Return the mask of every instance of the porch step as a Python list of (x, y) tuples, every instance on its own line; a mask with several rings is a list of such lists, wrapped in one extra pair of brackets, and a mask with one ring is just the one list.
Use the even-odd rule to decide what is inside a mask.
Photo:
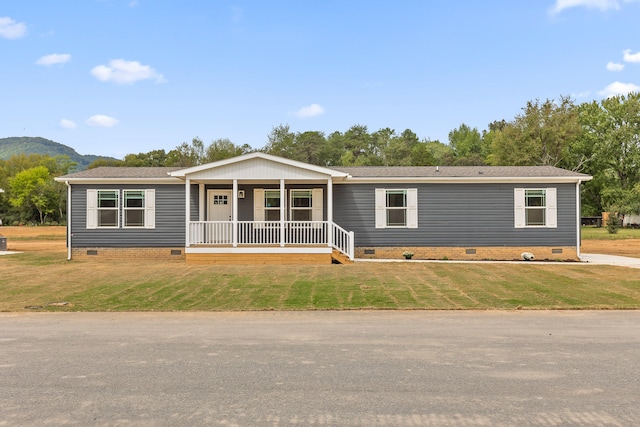
[(353, 264), (354, 262), (347, 256), (341, 252), (335, 249), (333, 249), (332, 254), (331, 256), (334, 263), (345, 264)]

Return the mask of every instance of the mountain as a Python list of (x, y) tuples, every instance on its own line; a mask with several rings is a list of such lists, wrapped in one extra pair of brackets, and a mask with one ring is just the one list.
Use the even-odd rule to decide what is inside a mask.
[(0, 138), (0, 159), (7, 159), (14, 155), (25, 154), (37, 154), (53, 156), (62, 155), (66, 155), (73, 161), (77, 163), (76, 170), (78, 171), (86, 169), (88, 165), (97, 159), (114, 159), (110, 157), (93, 155), (81, 155), (72, 148), (62, 144), (40, 137), (10, 137), (6, 138)]

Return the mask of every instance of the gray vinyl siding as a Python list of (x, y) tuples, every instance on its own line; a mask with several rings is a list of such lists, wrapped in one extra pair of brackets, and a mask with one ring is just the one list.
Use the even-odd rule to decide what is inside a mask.
[[(71, 189), (72, 214), (71, 221), (72, 247), (76, 248), (85, 247), (180, 247), (185, 245), (185, 198), (184, 185), (151, 185), (147, 184), (133, 185), (84, 185), (74, 184)], [(130, 189), (155, 189), (155, 229), (130, 228), (86, 229), (86, 199), (87, 189), (113, 189), (117, 190)], [(122, 205), (122, 193), (120, 203)]]
[[(385, 184), (351, 184), (334, 186), (334, 222), (348, 230), (355, 232), (355, 247), (439, 246), (576, 246), (576, 186), (572, 184), (553, 184), (533, 185), (517, 184)], [(375, 229), (375, 188), (418, 188), (418, 229), (399, 228)], [(557, 187), (557, 228), (514, 228), (514, 188), (544, 188)]]

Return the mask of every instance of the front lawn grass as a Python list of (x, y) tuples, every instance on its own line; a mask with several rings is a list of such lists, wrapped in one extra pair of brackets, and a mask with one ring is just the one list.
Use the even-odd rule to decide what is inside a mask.
[(581, 236), (583, 240), (613, 240), (636, 239), (640, 239), (640, 229), (626, 228), (619, 228), (616, 233), (609, 233), (606, 227), (597, 227), (583, 226), (581, 229)]
[[(480, 309), (640, 309), (640, 274), (628, 268), (564, 263), (553, 265), (530, 263), (509, 264), (499, 263), (478, 264), (470, 263), (357, 263), (353, 265), (299, 266), (214, 266), (187, 265), (179, 262), (169, 263), (129, 261), (125, 262), (67, 261), (64, 253), (33, 252), (0, 257), (0, 311), (174, 311), (411, 309), (447, 310)], [(48, 304), (67, 302), (66, 306), (52, 306)]]

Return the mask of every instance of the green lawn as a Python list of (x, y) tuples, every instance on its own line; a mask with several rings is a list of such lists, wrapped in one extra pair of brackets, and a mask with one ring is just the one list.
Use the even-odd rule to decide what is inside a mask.
[[(201, 311), (224, 310), (310, 310), (387, 309), (634, 309), (640, 308), (640, 275), (628, 268), (561, 263), (554, 265), (531, 263), (506, 264), (502, 263), (479, 264), (469, 263), (357, 263), (353, 265), (299, 266), (197, 266), (178, 263), (67, 261), (63, 253), (33, 252), (0, 257), (0, 311)], [(70, 303), (65, 306), (49, 306), (61, 302)]]
[(609, 233), (605, 227), (581, 227), (581, 235), (583, 240), (612, 240), (635, 239), (640, 239), (640, 229), (624, 228), (620, 228), (617, 233), (613, 234)]

